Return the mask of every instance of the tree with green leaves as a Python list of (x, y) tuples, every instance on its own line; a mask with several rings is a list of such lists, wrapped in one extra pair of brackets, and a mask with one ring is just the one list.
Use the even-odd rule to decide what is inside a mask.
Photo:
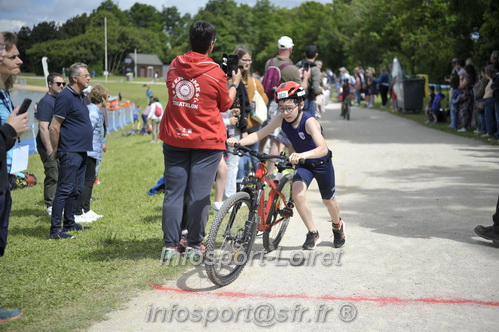
[(223, 52), (230, 53), (237, 44), (246, 44), (253, 52), (253, 69), (262, 72), (266, 61), (277, 54), (276, 41), (283, 35), (291, 36), (296, 46), (291, 59), (298, 62), (303, 56), (303, 50), (307, 44), (316, 44), (319, 48), (319, 57), (324, 61), (324, 65), (331, 68), (363, 66), (373, 66), (378, 69), (391, 63), (394, 57), (398, 57), (408, 74), (428, 73), (432, 82), (441, 83), (449, 71), (450, 59), (474, 57), (476, 63), (480, 65), (487, 61), (491, 51), (499, 49), (499, 39), (495, 38), (499, 25), (499, 2), (491, 0), (337, 0), (324, 4), (313, 1), (307, 1), (294, 8), (283, 8), (273, 4), (270, 0), (258, 0), (254, 7), (231, 0), (211, 0), (194, 15), (181, 15), (176, 7), (162, 7), (161, 11), (150, 5), (135, 3), (129, 10), (121, 10), (115, 1), (105, 0), (91, 13), (73, 17), (60, 26), (52, 22), (41, 22), (31, 28), (25, 26), (18, 32), (20, 53), (25, 63), (25, 70), (41, 73), (40, 58), (46, 55), (49, 59), (49, 69), (58, 71), (76, 61), (84, 61), (98, 71), (102, 71), (104, 64), (104, 18), (107, 17), (108, 31), (108, 50), (109, 70), (120, 74), (123, 58), (136, 49), (141, 53), (154, 53), (167, 64), (176, 56), (189, 50), (189, 27), (194, 21), (202, 19), (210, 22), (216, 26), (218, 34), (213, 56), (215, 61), (219, 61)]

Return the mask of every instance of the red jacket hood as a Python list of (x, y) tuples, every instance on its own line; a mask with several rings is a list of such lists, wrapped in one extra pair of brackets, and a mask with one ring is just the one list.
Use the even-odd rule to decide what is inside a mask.
[(212, 59), (205, 55), (195, 52), (191, 51), (183, 55), (179, 56), (172, 62), (171, 66), (174, 66), (179, 76), (190, 79), (199, 77), (202, 74), (219, 67)]
[(220, 112), (228, 110), (233, 102), (229, 94), (226, 75), (214, 61), (205, 55), (191, 51), (183, 55), (177, 56), (170, 66), (167, 77), (166, 84), (168, 91), (168, 104), (161, 121), (159, 138), (171, 146), (186, 148), (225, 150), (226, 132), (225, 126)]

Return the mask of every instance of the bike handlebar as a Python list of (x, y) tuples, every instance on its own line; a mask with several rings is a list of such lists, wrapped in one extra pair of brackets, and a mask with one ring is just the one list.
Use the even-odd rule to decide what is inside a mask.
[[(271, 159), (279, 159), (284, 161), (289, 162), (289, 157), (284, 155), (270, 155), (263, 152), (258, 152), (238, 143), (237, 143), (235, 144), (234, 145), (234, 154), (243, 155), (239, 152), (241, 151), (246, 152), (256, 157), (258, 160), (263, 161)], [(298, 164), (303, 164), (305, 163), (305, 159), (300, 159)]]

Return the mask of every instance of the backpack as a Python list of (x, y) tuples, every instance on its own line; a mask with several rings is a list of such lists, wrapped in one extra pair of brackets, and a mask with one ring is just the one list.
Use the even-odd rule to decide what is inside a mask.
[(268, 97), (270, 101), (274, 99), (274, 94), (276, 89), (281, 82), (281, 70), (293, 63), (289, 62), (285, 63), (278, 67), (274, 66), (274, 62), (275, 58), (270, 59), (269, 66), (265, 72), (262, 83), (264, 90)]
[(155, 112), (155, 116), (157, 117), (161, 117), (162, 113), (162, 110), (160, 106), (158, 105), (156, 105)]

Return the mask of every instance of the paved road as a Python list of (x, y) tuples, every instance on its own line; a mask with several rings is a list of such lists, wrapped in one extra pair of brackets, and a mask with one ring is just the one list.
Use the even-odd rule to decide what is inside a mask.
[[(96, 323), (89, 331), (122, 331), (199, 330), (205, 325), (211, 330), (260, 330), (261, 326), (272, 325), (271, 331), (335, 330), (348, 331), (394, 330), (461, 331), (497, 331), (499, 322), (499, 248), (474, 235), (473, 228), (478, 224), (490, 225), (499, 190), (499, 147), (437, 131), (388, 113), (365, 109), (353, 108), (351, 122), (339, 118), (339, 104), (332, 104), (321, 121), (328, 144), (333, 153), (336, 175), (338, 198), (346, 225), (347, 243), (343, 249), (332, 249), (328, 216), (315, 184), (310, 187), (309, 196), (322, 242), (313, 253), (316, 257), (307, 256), (303, 265), (293, 266), (291, 262), (300, 260), (306, 229), (297, 215), (292, 219), (280, 251), (267, 255), (262, 264), (254, 263), (246, 268), (235, 282), (224, 288), (213, 287), (201, 267), (191, 269), (177, 279), (140, 294), (122, 310), (111, 313), (108, 321)], [(274, 319), (265, 319), (272, 307), (275, 311)], [(261, 240), (257, 239), (254, 250), (262, 249)], [(166, 313), (162, 322), (161, 309)], [(155, 323), (153, 317), (152, 312), (157, 312)]]

